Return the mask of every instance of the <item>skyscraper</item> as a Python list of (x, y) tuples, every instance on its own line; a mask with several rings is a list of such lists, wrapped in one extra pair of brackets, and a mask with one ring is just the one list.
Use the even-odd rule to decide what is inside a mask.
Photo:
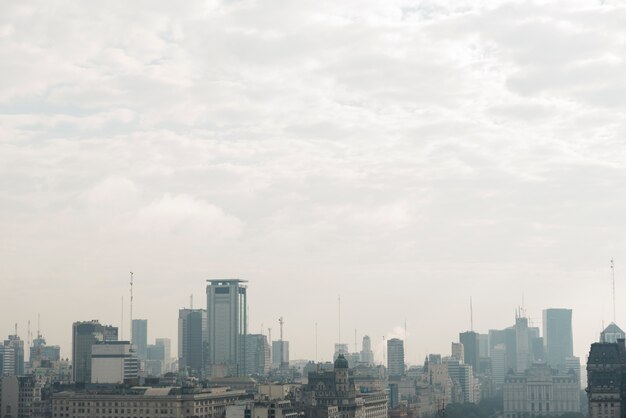
[(206, 310), (202, 309), (180, 309), (178, 323), (178, 345), (179, 369), (181, 372), (185, 371), (190, 374), (197, 375), (201, 375), (204, 367), (204, 352), (207, 334), (206, 333), (207, 317)]
[(362, 349), (360, 357), (360, 361), (369, 365), (372, 365), (374, 362), (374, 357), (373, 352), (371, 348), (371, 340), (369, 336), (365, 335), (362, 340)]
[(404, 353), (404, 341), (396, 338), (392, 338), (387, 341), (387, 365), (389, 378), (393, 380), (398, 379), (403, 375), (405, 370)]
[(92, 346), (98, 342), (109, 341), (116, 341), (118, 337), (118, 328), (111, 326), (103, 326), (96, 320), (91, 321), (77, 322), (73, 323), (72, 342), (72, 360), (73, 380), (77, 383), (87, 383), (91, 382), (91, 360)]
[(463, 344), (464, 352), (464, 363), (472, 366), (473, 370), (478, 371), (479, 369), (480, 356), (479, 355), (479, 334), (473, 331), (468, 331), (459, 334), (459, 342)]
[(464, 351), (464, 347), (462, 343), (458, 343), (452, 342), (451, 345), (451, 357), (456, 359), (458, 360), (461, 365), (465, 362)]
[(135, 347), (136, 351), (136, 355), (139, 360), (145, 360), (147, 357), (147, 347), (148, 321), (145, 319), (132, 319), (131, 342)]
[(547, 363), (554, 368), (561, 370), (565, 370), (566, 359), (573, 356), (572, 309), (561, 309), (551, 308), (543, 311), (543, 325), (545, 352)]
[(529, 368), (532, 362), (532, 356), (530, 344), (530, 339), (528, 323), (528, 319), (524, 316), (521, 310), (516, 316), (515, 330), (516, 346), (516, 366), (515, 370), (520, 373)]
[(20, 376), (24, 375), (24, 341), (16, 334), (14, 335), (9, 335), (7, 341), (6, 339), (1, 347), (0, 345), (0, 367), (1, 375), (8, 376)]
[(208, 374), (217, 375), (224, 373), (233, 376), (243, 375), (245, 366), (245, 337), (248, 328), (247, 309), (247, 287), (244, 280), (232, 279), (209, 280), (206, 290), (207, 298), (208, 336)]
[(278, 340), (272, 342), (272, 367), (281, 369), (288, 368), (289, 364), (289, 342), (287, 341)]
[(262, 334), (248, 334), (246, 337), (246, 352), (245, 373), (248, 375), (264, 375), (270, 372), (270, 348), (266, 336)]

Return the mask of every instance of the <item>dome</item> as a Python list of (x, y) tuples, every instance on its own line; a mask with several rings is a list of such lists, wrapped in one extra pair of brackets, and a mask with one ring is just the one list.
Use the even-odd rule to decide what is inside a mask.
[(344, 356), (343, 354), (339, 354), (337, 358), (334, 363), (334, 368), (337, 369), (347, 369), (349, 368), (349, 364), (347, 360)]

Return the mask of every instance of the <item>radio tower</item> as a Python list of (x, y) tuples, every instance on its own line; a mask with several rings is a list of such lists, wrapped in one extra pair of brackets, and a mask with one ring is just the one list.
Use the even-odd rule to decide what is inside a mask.
[(133, 308), (133, 272), (130, 272), (130, 340), (132, 341), (132, 334)]
[(282, 315), (279, 319), (280, 331), (280, 340), (282, 343), (283, 339), (283, 329), (284, 321)]
[(612, 292), (613, 312), (613, 323), (615, 323), (616, 319), (616, 313), (615, 292), (615, 276), (614, 261), (615, 260), (611, 259), (610, 264), (610, 266), (612, 274)]

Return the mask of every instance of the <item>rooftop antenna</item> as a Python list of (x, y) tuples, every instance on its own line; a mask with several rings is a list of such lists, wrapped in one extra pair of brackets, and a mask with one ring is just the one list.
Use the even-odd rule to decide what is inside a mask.
[(473, 323), (473, 309), (472, 296), (470, 296), (470, 324), (471, 326), (470, 331), (474, 332)]
[(15, 326), (15, 334), (13, 335), (17, 336), (18, 332), (18, 324), (16, 321)]
[(27, 323), (27, 342), (29, 348), (31, 345), (31, 335), (30, 320), (28, 320)]
[(190, 309), (193, 310), (193, 294), (191, 294), (190, 297)]
[(341, 343), (341, 299), (339, 294), (338, 297), (338, 336), (339, 338), (338, 343)]
[(283, 329), (284, 321), (282, 315), (279, 319), (280, 329), (280, 340), (282, 343), (283, 339)]
[(354, 334), (354, 339), (355, 353), (358, 353), (357, 340), (357, 330), (355, 327)]
[(614, 261), (615, 260), (611, 259), (610, 264), (610, 266), (612, 274), (612, 292), (613, 312), (613, 321), (615, 324), (616, 318), (616, 313), (615, 292), (615, 276)]
[(124, 340), (124, 299), (123, 295), (122, 294), (121, 301), (121, 339)]
[(268, 333), (269, 343), (271, 347), (272, 341), (272, 333), (271, 335), (272, 328), (270, 328), (272, 327), (268, 328)]
[(40, 325), (40, 313), (38, 313), (37, 330), (37, 338), (41, 338)]
[(383, 366), (385, 365), (386, 361), (386, 351), (385, 336), (383, 336)]
[(132, 340), (132, 331), (133, 311), (133, 272), (130, 272), (130, 340)]

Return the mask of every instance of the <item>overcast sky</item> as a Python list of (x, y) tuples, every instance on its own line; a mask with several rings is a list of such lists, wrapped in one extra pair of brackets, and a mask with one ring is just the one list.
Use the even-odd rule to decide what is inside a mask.
[(417, 364), (430, 352), (450, 353), (450, 342), (470, 327), (469, 298), (473, 297), (475, 331), (510, 326), (522, 298), (531, 319), (540, 326), (542, 308), (573, 307), (575, 353), (583, 358), (602, 327), (612, 321), (610, 258), (616, 258), (617, 322), (626, 327), (626, 114), (626, 8), (618, 1), (509, 2), (503, 1), (314, 0), (164, 1), (2, 1), (0, 9), (0, 337), (12, 333), (15, 321), (24, 339), (29, 318), (34, 333), (39, 312), (43, 335), (70, 357), (72, 321), (94, 319), (120, 325), (123, 296), (127, 319), (129, 271), (135, 272), (135, 317), (149, 319), (149, 339), (171, 336), (175, 352), (178, 310), (194, 295), (194, 307), (205, 307), (205, 279), (233, 277), (249, 280), (250, 332), (278, 330), (278, 317), (283, 315), (292, 358), (315, 358), (315, 321), (319, 328), (318, 359), (329, 359), (338, 338), (338, 294), (342, 301), (342, 339), (353, 347), (355, 327), (359, 339), (369, 333), (381, 361), (382, 336), (401, 336), (407, 320), (407, 361)]

